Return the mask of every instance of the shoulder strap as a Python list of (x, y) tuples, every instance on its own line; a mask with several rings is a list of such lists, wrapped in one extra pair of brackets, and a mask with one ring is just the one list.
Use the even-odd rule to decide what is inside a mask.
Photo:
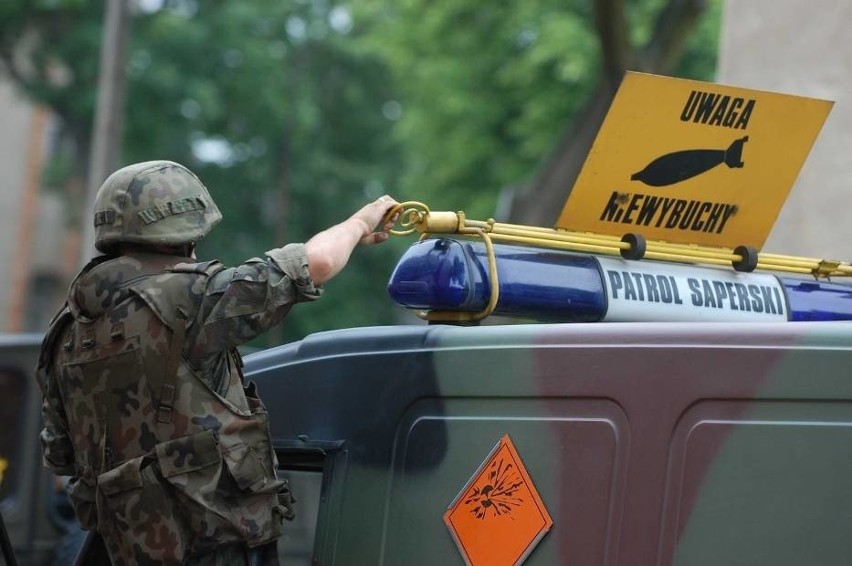
[(44, 337), (39, 355), (37, 371), (35, 373), (39, 386), (44, 390), (44, 385), (41, 378), (41, 371), (49, 367), (52, 362), (57, 341), (64, 328), (70, 321), (72, 317), (67, 301), (52, 318), (47, 332)]
[(170, 348), (166, 362), (166, 368), (159, 400), (157, 422), (165, 424), (171, 423), (173, 409), (176, 393), (176, 376), (179, 362), (185, 338), (186, 322), (185, 315), (178, 309), (174, 325)]
[(224, 269), (224, 265), (218, 260), (209, 260), (211, 261), (192, 263), (179, 263), (167, 270), (174, 273), (194, 273), (212, 275)]

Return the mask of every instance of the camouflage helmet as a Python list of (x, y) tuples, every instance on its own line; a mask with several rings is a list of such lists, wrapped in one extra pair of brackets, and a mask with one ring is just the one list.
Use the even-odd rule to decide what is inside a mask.
[(98, 250), (107, 253), (118, 243), (132, 243), (145, 245), (178, 246), (196, 242), (204, 236), (221, 220), (222, 216), (206, 188), (194, 174), (182, 165), (169, 161), (160, 160), (133, 164), (118, 170), (108, 177), (98, 190), (94, 208), (95, 245)]

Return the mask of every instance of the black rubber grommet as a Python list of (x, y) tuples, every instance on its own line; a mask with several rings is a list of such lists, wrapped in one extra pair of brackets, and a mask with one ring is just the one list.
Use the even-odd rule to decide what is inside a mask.
[(742, 245), (734, 248), (734, 254), (741, 256), (742, 259), (738, 261), (732, 261), (732, 265), (735, 270), (739, 272), (751, 272), (756, 269), (758, 262), (758, 252), (755, 247)]
[(622, 237), (621, 241), (629, 244), (631, 248), (620, 250), (621, 255), (624, 259), (635, 260), (640, 260), (644, 257), (647, 250), (647, 246), (645, 238), (642, 235), (633, 233), (627, 233)]

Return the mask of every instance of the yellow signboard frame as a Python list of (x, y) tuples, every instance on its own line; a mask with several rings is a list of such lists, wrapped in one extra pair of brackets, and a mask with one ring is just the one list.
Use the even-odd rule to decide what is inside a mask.
[(620, 236), (632, 232), (653, 240), (733, 248), (740, 245), (762, 247), (834, 102), (830, 101), (628, 71), (621, 85), (557, 222), (558, 229)]

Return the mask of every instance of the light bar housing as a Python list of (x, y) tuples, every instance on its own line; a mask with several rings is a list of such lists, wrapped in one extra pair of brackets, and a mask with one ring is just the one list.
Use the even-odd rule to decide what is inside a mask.
[[(635, 261), (597, 255), (506, 244), (493, 244), (499, 292), (493, 315), (552, 322), (637, 321), (808, 321), (852, 320), (852, 285), (806, 277), (792, 277), (766, 273), (740, 273), (728, 269), (650, 260)], [(400, 259), (388, 283), (388, 292), (393, 300), (404, 307), (421, 311), (426, 319), (430, 313), (476, 312), (485, 308), (490, 298), (489, 262), (485, 244), (476, 240), (437, 238), (422, 240), (412, 245)]]

